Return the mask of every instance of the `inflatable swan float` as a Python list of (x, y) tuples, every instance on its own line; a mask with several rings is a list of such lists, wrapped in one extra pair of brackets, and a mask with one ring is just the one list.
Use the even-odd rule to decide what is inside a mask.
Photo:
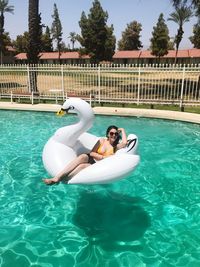
[[(56, 132), (48, 141), (44, 147), (42, 155), (44, 167), (51, 176), (55, 176), (59, 172), (63, 170), (66, 165), (80, 154), (90, 152), (94, 145), (95, 145), (99, 138), (96, 136), (86, 132), (92, 126), (94, 118), (94, 114), (92, 109), (88, 103), (81, 99), (77, 98), (70, 98), (65, 101), (61, 109), (61, 112), (73, 113), (77, 113), (79, 119), (77, 123), (60, 128)], [(138, 143), (138, 139), (136, 135), (130, 134), (127, 139), (128, 139), (127, 146), (119, 150), (113, 155), (98, 162), (82, 170), (68, 181), (68, 184), (87, 184), (108, 183), (123, 178), (133, 171), (140, 161), (140, 157), (136, 153)]]

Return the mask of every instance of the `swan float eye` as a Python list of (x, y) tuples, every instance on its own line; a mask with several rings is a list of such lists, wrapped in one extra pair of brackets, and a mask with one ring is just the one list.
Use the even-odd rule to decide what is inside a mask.
[(74, 110), (75, 109), (74, 106), (70, 105), (69, 107), (65, 109), (66, 108), (62, 108), (60, 109), (66, 112), (66, 113), (70, 110)]

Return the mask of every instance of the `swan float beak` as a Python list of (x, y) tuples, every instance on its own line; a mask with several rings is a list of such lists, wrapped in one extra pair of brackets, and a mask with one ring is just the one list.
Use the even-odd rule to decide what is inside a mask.
[(60, 110), (55, 114), (58, 116), (62, 116), (66, 114), (66, 111), (62, 109)]
[(60, 111), (59, 111), (55, 114), (58, 116), (62, 116), (66, 114), (66, 112), (67, 114), (69, 110), (73, 110), (75, 108), (73, 106), (69, 106), (69, 108), (65, 109), (66, 108), (61, 108)]

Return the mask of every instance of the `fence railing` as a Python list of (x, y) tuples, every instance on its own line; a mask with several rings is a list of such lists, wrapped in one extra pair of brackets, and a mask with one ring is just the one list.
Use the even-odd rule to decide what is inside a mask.
[(131, 103), (141, 104), (143, 103), (156, 104), (175, 104), (180, 106), (187, 105), (200, 105), (200, 65), (122, 65), (88, 65), (37, 65), (33, 66), (25, 65), (0, 65), (0, 98), (12, 97), (12, 100), (15, 96), (22, 97), (30, 97), (32, 104), (35, 99), (63, 99), (67, 96), (71, 96), (80, 97), (86, 99), (92, 99), (99, 103), (106, 102)]

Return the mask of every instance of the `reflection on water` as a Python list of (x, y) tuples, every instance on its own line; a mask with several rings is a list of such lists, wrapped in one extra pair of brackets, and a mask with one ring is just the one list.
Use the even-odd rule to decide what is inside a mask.
[(74, 224), (83, 230), (87, 236), (90, 242), (101, 247), (105, 250), (116, 251), (123, 251), (132, 248), (131, 243), (141, 238), (150, 225), (150, 218), (141, 205), (145, 201), (138, 197), (131, 197), (117, 194), (109, 195), (111, 194), (102, 195), (97, 192), (95, 193), (86, 194), (82, 193), (77, 204), (77, 209), (73, 217)]

